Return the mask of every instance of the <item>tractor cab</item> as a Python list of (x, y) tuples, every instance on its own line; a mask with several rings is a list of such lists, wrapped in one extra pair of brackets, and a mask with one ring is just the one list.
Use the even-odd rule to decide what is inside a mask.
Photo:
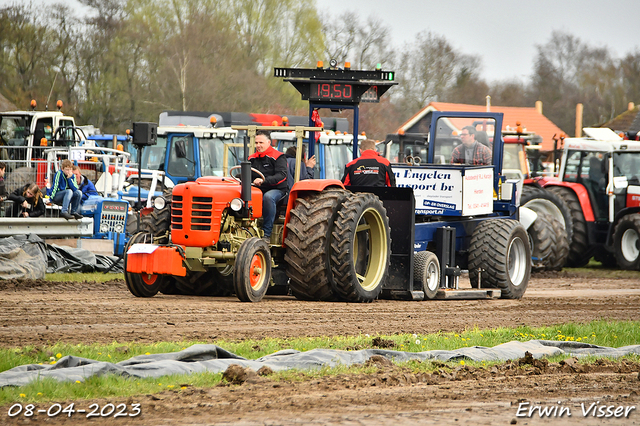
[[(625, 209), (640, 206), (640, 142), (622, 140), (618, 135), (611, 131), (603, 135), (602, 129), (596, 129), (584, 128), (585, 134), (594, 136), (589, 138), (571, 138), (565, 139), (565, 152), (562, 159), (560, 174), (561, 181), (580, 184), (586, 189), (595, 221), (607, 223), (614, 222), (616, 217)], [(605, 139), (594, 139), (596, 137)]]
[[(33, 110), (5, 112), (0, 113), (0, 145), (6, 146), (5, 158), (14, 162), (43, 158), (42, 151), (45, 147), (58, 146), (74, 146), (80, 144), (87, 139), (83, 131), (75, 126), (74, 118), (63, 114), (60, 110), (63, 102), (58, 101), (58, 111), (35, 111), (35, 101), (31, 101)], [(10, 168), (23, 166), (19, 164), (9, 164)]]
[(564, 140), (564, 152), (560, 163), (559, 180), (544, 179), (539, 182), (562, 197), (570, 208), (573, 221), (573, 235), (570, 246), (569, 261), (573, 266), (584, 266), (592, 256), (607, 266), (617, 266), (623, 269), (640, 269), (640, 142), (625, 140), (608, 128), (584, 128), (585, 138), (568, 138)]

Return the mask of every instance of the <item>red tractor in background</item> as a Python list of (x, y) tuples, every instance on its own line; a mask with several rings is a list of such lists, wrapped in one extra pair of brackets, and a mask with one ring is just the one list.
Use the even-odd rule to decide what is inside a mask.
[[(540, 144), (541, 138), (533, 132), (527, 132), (518, 121), (515, 128), (508, 127), (503, 131), (504, 147), (504, 161), (503, 170), (506, 176), (521, 178), (523, 184), (522, 188), (521, 205), (536, 212), (536, 216), (531, 224), (527, 229), (532, 248), (533, 264), (535, 269), (542, 270), (561, 270), (567, 260), (569, 252), (569, 244), (573, 230), (573, 222), (569, 207), (563, 199), (553, 192), (546, 190), (538, 183), (540, 173), (544, 173), (541, 163)], [(526, 221), (527, 211), (521, 208), (521, 221)]]
[(537, 183), (561, 197), (569, 207), (573, 225), (573, 232), (570, 244), (570, 250), (567, 265), (577, 267), (586, 265), (592, 257), (609, 267), (617, 266), (622, 269), (636, 270), (640, 268), (640, 142), (625, 140), (608, 128), (584, 128), (586, 138), (567, 138), (564, 142), (564, 150), (557, 179), (543, 178)]

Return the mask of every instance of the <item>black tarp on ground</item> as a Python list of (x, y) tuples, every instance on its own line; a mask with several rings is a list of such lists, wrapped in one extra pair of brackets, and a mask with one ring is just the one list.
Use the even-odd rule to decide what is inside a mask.
[(117, 257), (95, 254), (85, 249), (73, 248), (46, 243), (34, 233), (30, 235), (16, 236), (0, 239), (0, 279), (41, 279), (45, 277), (45, 273), (68, 272), (106, 272), (114, 262), (118, 262), (110, 271), (118, 274), (124, 271), (122, 260)]
[(362, 364), (376, 354), (396, 362), (405, 362), (411, 360), (420, 360), (457, 361), (462, 360), (485, 361), (503, 361), (523, 358), (528, 351), (536, 359), (557, 355), (609, 357), (615, 358), (632, 354), (640, 355), (640, 344), (617, 348), (605, 347), (579, 342), (532, 340), (527, 342), (513, 341), (492, 347), (465, 347), (454, 350), (435, 350), (420, 352), (407, 352), (377, 349), (369, 349), (354, 351), (327, 349), (316, 349), (304, 352), (291, 349), (279, 351), (255, 360), (248, 360), (215, 345), (207, 344), (197, 344), (178, 352), (137, 356), (118, 363), (99, 361), (67, 355), (52, 365), (31, 364), (19, 366), (0, 373), (0, 388), (7, 386), (23, 386), (32, 381), (47, 378), (52, 378), (58, 381), (83, 381), (90, 377), (111, 374), (144, 378), (181, 374), (189, 374), (207, 371), (216, 373), (225, 371), (231, 364), (249, 367), (256, 371), (266, 365), (276, 372), (290, 369), (311, 370), (342, 365)]
[(0, 279), (44, 279), (47, 267), (46, 256), (46, 245), (43, 240), (35, 235), (23, 235), (4, 238), (0, 239)]

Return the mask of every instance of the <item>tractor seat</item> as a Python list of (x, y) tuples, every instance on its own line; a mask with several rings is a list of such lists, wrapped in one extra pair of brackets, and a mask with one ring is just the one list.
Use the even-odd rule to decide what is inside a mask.
[(276, 204), (276, 217), (281, 216), (285, 216), (286, 214), (287, 205), (288, 205), (289, 192), (287, 192), (286, 195), (281, 198)]

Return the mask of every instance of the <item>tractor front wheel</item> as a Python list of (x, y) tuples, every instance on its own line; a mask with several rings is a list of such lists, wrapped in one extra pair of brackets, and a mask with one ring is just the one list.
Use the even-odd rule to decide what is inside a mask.
[(244, 241), (240, 247), (237, 254), (233, 274), (233, 282), (236, 294), (239, 299), (244, 302), (259, 302), (265, 294), (269, 285), (271, 274), (271, 257), (269, 247), (265, 241), (256, 237), (252, 237)]
[(129, 290), (134, 296), (141, 297), (153, 297), (160, 291), (164, 289), (169, 282), (171, 277), (154, 274), (142, 274), (126, 272), (127, 268), (127, 257), (126, 253), (133, 244), (140, 243), (149, 243), (151, 240), (151, 235), (144, 232), (139, 232), (130, 238), (124, 250), (125, 251), (124, 264), (125, 273), (124, 274), (125, 282)]

